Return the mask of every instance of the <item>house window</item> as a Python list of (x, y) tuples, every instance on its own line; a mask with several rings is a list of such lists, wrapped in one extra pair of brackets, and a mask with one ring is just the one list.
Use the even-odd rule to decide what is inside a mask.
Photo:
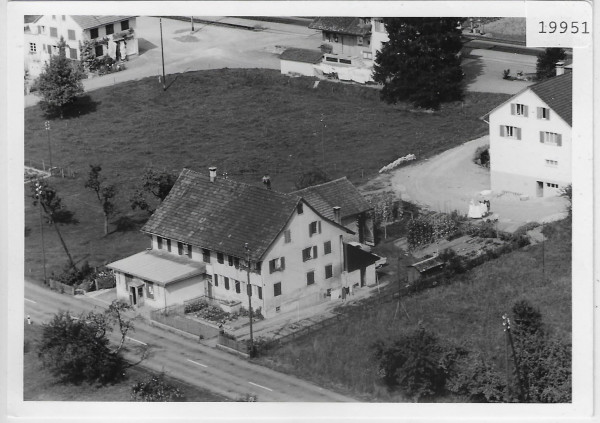
[(321, 222), (319, 221), (314, 221), (309, 224), (309, 236), (311, 236), (314, 234), (321, 233)]
[(302, 250), (302, 257), (304, 262), (313, 259), (317, 258), (317, 246), (312, 246), (314, 247), (309, 247)]
[(121, 29), (122, 31), (125, 30), (129, 29), (129, 21), (127, 20), (123, 21), (121, 21)]
[(554, 160), (552, 160), (546, 159), (545, 161), (547, 166), (556, 167), (558, 166), (558, 161)]
[(239, 258), (235, 257), (234, 256), (233, 263), (233, 264), (235, 268), (239, 268), (240, 266), (240, 262)]
[(269, 267), (270, 273), (273, 273), (277, 271), (283, 271), (285, 268), (285, 257), (280, 257), (269, 261)]
[(217, 253), (217, 259), (218, 263), (223, 264), (224, 262), (224, 257), (223, 253)]
[(98, 38), (99, 34), (98, 32), (98, 28), (93, 28), (91, 29), (90, 30), (90, 37), (91, 39), (95, 39)]
[(56, 15), (52, 15), (52, 20), (56, 20)]
[(262, 299), (262, 287), (258, 286), (260, 287), (257, 287), (258, 294), (258, 298), (261, 299)]
[(284, 242), (286, 243), (290, 243), (291, 241), (291, 231), (292, 230), (288, 229), (284, 231)]
[(363, 45), (363, 41), (364, 41), (362, 36), (357, 36), (357, 45), (361, 46)]
[(501, 125), (500, 128), (500, 134), (502, 137), (520, 140), (521, 138), (521, 128), (505, 125)]
[(62, 15), (62, 20), (65, 21), (66, 20), (66, 16), (64, 15)]
[(224, 277), (224, 285), (226, 290), (229, 290), (229, 279), (228, 277)]
[(47, 48), (48, 54), (52, 54), (52, 47), (51, 45), (47, 45)]
[(112, 24), (108, 24), (110, 25), (106, 25), (106, 34), (109, 35), (110, 35), (114, 33), (114, 25)]
[(95, 48), (95, 53), (96, 57), (100, 57), (104, 55), (103, 50), (103, 46), (101, 45), (96, 45)]
[(233, 256), (228, 256), (228, 264), (229, 266), (233, 266), (234, 262), (233, 264)]
[(275, 310), (277, 313), (280, 312), (281, 307), (279, 306), (278, 305), (275, 309)]
[(527, 106), (523, 104), (522, 104), (515, 103), (511, 104), (511, 114), (521, 116), (528, 117), (528, 108)]
[(147, 295), (147, 297), (151, 299), (154, 299), (154, 287), (152, 282), (146, 281), (145, 280)]
[(363, 58), (366, 59), (372, 60), (372, 52), (368, 51), (363, 51), (362, 54)]
[(546, 186), (550, 188), (557, 188), (559, 187), (558, 184), (552, 183), (546, 183)]
[(343, 59), (341, 58), (340, 57), (339, 62), (345, 64), (350, 64), (352, 63), (351, 60), (347, 59)]
[(545, 144), (557, 146), (562, 146), (562, 136), (561, 134), (544, 131), (540, 131), (540, 142)]
[(35, 53), (37, 50), (37, 48), (36, 43), (29, 43), (30, 47), (30, 51), (31, 53)]
[(324, 255), (332, 253), (331, 252), (331, 241), (328, 241), (324, 243)]
[(219, 278), (217, 274), (214, 274), (213, 277), (214, 286), (217, 287), (218, 287), (219, 282)]
[(274, 284), (274, 296), (280, 296), (281, 294), (281, 282), (278, 282)]
[(333, 269), (331, 264), (325, 266), (325, 279), (328, 279), (332, 277), (333, 275)]
[(302, 203), (298, 203), (297, 206), (297, 213), (300, 214), (298, 215), (303, 214), (303, 205)]
[(71, 48), (69, 48), (69, 55), (70, 59), (72, 59), (76, 60), (77, 58), (77, 49)]
[(57, 28), (53, 27), (50, 27), (50, 36), (56, 38), (58, 37), (57, 32)]
[(537, 109), (537, 115), (538, 119), (550, 120), (550, 110), (549, 108), (539, 107)]
[(208, 263), (210, 263), (210, 250), (206, 249), (202, 249), (203, 261), (203, 262)]
[(187, 253), (186, 255), (190, 258), (192, 258), (192, 246), (188, 244), (187, 247)]
[(159, 236), (157, 236), (157, 247), (158, 249), (162, 249), (163, 247), (163, 238)]
[(334, 34), (333, 38), (334, 42), (336, 42), (337, 44), (338, 40), (338, 35), (336, 34)]
[(166, 240), (167, 246), (168, 253), (169, 252), (171, 252), (171, 240), (169, 239)]
[(183, 255), (184, 249), (184, 244), (181, 242), (177, 242), (178, 253), (179, 255)]
[(76, 35), (74, 30), (68, 30), (68, 39), (70, 40), (74, 40), (76, 39)]
[(241, 293), (241, 290), (240, 281), (236, 280), (234, 280), (235, 288), (236, 293)]
[(337, 64), (338, 60), (336, 57), (327, 56), (325, 57), (326, 61), (332, 62), (336, 62)]
[(308, 271), (306, 275), (307, 285), (311, 285), (314, 284), (315, 281), (314, 276), (314, 271)]

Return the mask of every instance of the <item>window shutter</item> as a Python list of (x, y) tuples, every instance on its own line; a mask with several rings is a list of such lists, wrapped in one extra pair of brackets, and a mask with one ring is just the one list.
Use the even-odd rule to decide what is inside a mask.
[(546, 119), (549, 120), (550, 120), (550, 113), (551, 109), (550, 108), (546, 109), (547, 111), (547, 115)]
[(537, 117), (538, 119), (542, 119), (542, 109), (541, 107), (537, 107)]
[(544, 132), (542, 131), (540, 131), (540, 143), (544, 143)]
[(318, 232), (320, 235), (321, 231), (321, 221), (318, 221)]
[(557, 134), (556, 141), (557, 139), (557, 146), (562, 146), (562, 136), (561, 134)]
[(516, 111), (516, 105), (513, 103), (510, 104), (511, 108), (511, 115), (515, 115)]
[(274, 272), (274, 260), (270, 260), (269, 263), (269, 272), (272, 273)]
[(281, 271), (282, 270), (286, 269), (285, 268), (285, 257), (281, 257), (280, 260)]
[(527, 105), (523, 106), (524, 108), (524, 116), (527, 117), (528, 117), (528, 106)]
[(521, 140), (521, 128), (515, 128), (516, 130), (516, 136), (517, 140)]
[(505, 137), (505, 127), (506, 126), (502, 125), (500, 127), (500, 135), (501, 137)]
[(317, 253), (317, 246), (313, 246), (313, 258), (317, 258), (318, 254)]

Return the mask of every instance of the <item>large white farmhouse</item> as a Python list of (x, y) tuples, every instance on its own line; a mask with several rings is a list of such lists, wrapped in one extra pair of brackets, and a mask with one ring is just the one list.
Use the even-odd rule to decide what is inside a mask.
[(565, 73), (560, 69), (560, 75), (528, 87), (489, 113), (491, 189), (496, 193), (508, 192), (531, 197), (545, 197), (559, 195), (562, 189), (571, 183), (571, 167), (572, 87), (572, 72)]

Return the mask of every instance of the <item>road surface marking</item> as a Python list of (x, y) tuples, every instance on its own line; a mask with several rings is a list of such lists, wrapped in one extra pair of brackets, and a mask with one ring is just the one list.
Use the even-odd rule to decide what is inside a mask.
[(273, 390), (264, 386), (251, 382), (247, 382), (250, 384), (261, 388), (272, 392)]
[(149, 345), (143, 342), (127, 336), (125, 337), (130, 340), (146, 346)]
[(35, 304), (37, 304), (37, 302), (29, 299), (28, 298), (24, 298), (26, 302), (27, 301)]
[(192, 363), (200, 366), (203, 367), (207, 368), (208, 366), (197, 362), (189, 359), (186, 360)]

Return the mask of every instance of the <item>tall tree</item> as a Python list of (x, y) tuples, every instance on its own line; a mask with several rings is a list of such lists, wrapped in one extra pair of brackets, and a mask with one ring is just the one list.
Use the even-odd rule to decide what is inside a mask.
[(45, 179), (38, 178), (30, 182), (30, 196), (33, 200), (33, 205), (41, 207), (48, 221), (54, 228), (58, 236), (68, 258), (70, 267), (76, 271), (78, 270), (76, 266), (59, 229), (57, 219), (65, 212), (65, 208), (62, 203), (62, 199), (58, 196), (57, 191), (52, 187), (51, 187)]
[(318, 168), (316, 168), (302, 174), (295, 183), (295, 186), (297, 190), (303, 189), (312, 186), (318, 185), (324, 183), (329, 182), (331, 179), (326, 172)]
[[(151, 213), (153, 212), (152, 203), (161, 202), (166, 198), (177, 179), (177, 175), (174, 174), (165, 170), (159, 172), (151, 168), (147, 168), (141, 180), (141, 185), (133, 194), (130, 199), (131, 208), (135, 210), (137, 207), (141, 210), (145, 210)], [(148, 194), (152, 196), (155, 201), (150, 201), (147, 197)]]
[(117, 193), (117, 187), (113, 184), (107, 185), (105, 178), (101, 175), (102, 167), (99, 165), (90, 165), (90, 171), (88, 175), (88, 179), (85, 184), (85, 187), (91, 190), (95, 193), (98, 200), (102, 206), (104, 221), (104, 234), (108, 235), (108, 219), (116, 213), (116, 207), (113, 199)]
[(542, 80), (550, 78), (556, 75), (556, 63), (560, 61), (564, 61), (566, 57), (566, 53), (564, 49), (560, 48), (546, 48), (543, 52), (539, 53), (537, 57), (536, 72), (537, 79)]
[(381, 98), (388, 103), (396, 103), (400, 101), (408, 101), (419, 107), (438, 110), (442, 102), (460, 100), (463, 96), (463, 73), (460, 63), (460, 52), (462, 47), (461, 32), (458, 28), (459, 18), (384, 18), (384, 24), (390, 40), (377, 52), (373, 76), (375, 81), (382, 84)]
[(66, 51), (67, 45), (62, 36), (58, 44), (59, 54), (51, 56), (49, 61), (45, 65), (43, 72), (39, 75), (38, 82), (39, 91), (44, 99), (40, 104), (44, 111), (49, 114), (58, 113), (62, 119), (65, 106), (74, 102), (78, 95), (82, 94), (84, 90), (82, 82), (84, 75), (76, 63), (66, 58)]

